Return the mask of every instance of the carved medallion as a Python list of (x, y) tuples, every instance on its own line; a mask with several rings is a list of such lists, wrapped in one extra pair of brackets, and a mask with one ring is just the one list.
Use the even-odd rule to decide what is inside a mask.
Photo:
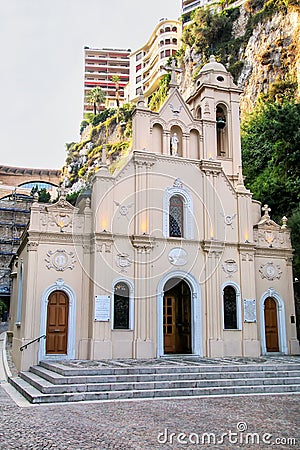
[(188, 257), (187, 253), (184, 249), (180, 248), (172, 248), (174, 249), (170, 250), (168, 257), (170, 263), (175, 266), (182, 266), (186, 264), (188, 259)]
[(231, 277), (232, 275), (238, 271), (238, 267), (236, 261), (234, 260), (227, 260), (222, 264), (222, 268), (225, 273), (227, 278)]
[(53, 268), (58, 271), (64, 271), (68, 269), (73, 269), (75, 265), (75, 256), (73, 252), (68, 252), (65, 250), (57, 250), (55, 251), (50, 251), (47, 253), (47, 257), (45, 258), (46, 264), (47, 262), (46, 267), (49, 269)]
[(128, 218), (129, 209), (133, 207), (133, 203), (131, 203), (127, 205), (121, 205), (119, 202), (115, 201), (114, 200), (115, 205), (119, 208), (119, 212), (120, 216), (126, 216)]
[(116, 264), (117, 266), (123, 273), (128, 271), (126, 269), (131, 266), (132, 262), (130, 259), (128, 254), (118, 254), (115, 259)]
[(233, 222), (235, 218), (238, 215), (235, 213), (231, 215), (230, 215), (222, 214), (222, 213), (220, 214), (224, 217), (224, 221), (225, 225), (230, 226), (231, 226), (232, 230), (233, 228)]
[(273, 264), (275, 263), (271, 262), (260, 266), (260, 267), (259, 271), (262, 279), (266, 278), (267, 279), (271, 281), (272, 281), (275, 279), (280, 279), (282, 272), (279, 265), (275, 265)]
[(175, 179), (175, 180), (173, 184), (173, 187), (176, 187), (181, 189), (183, 188), (183, 184), (180, 178), (179, 178)]

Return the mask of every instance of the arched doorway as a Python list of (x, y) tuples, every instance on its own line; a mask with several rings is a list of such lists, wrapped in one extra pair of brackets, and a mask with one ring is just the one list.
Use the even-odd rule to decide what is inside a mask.
[(68, 332), (69, 310), (69, 299), (66, 293), (60, 290), (55, 290), (49, 295), (47, 309), (46, 341), (46, 354), (49, 355), (53, 354), (56, 355), (63, 355), (67, 354), (68, 344)]
[(279, 352), (279, 343), (278, 330), (277, 309), (277, 305), (275, 299), (271, 297), (267, 297), (265, 301), (264, 306), (265, 331), (266, 347), (266, 352)]
[(187, 354), (192, 353), (191, 324), (191, 293), (189, 285), (184, 280), (176, 278), (172, 278), (164, 285), (163, 310), (163, 324), (164, 346), (164, 354)]

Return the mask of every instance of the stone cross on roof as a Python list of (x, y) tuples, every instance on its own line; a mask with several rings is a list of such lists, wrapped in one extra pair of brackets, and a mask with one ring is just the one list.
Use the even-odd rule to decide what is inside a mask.
[(175, 58), (173, 58), (171, 64), (172, 65), (168, 65), (162, 66), (163, 69), (169, 72), (171, 72), (171, 78), (170, 85), (173, 86), (177, 86), (176, 75), (176, 73), (178, 73), (182, 72), (182, 69), (181, 69), (176, 66), (176, 62)]
[(270, 209), (266, 203), (262, 208), (262, 210), (264, 213), (264, 217), (266, 218), (270, 218), (269, 212), (271, 211), (271, 207)]

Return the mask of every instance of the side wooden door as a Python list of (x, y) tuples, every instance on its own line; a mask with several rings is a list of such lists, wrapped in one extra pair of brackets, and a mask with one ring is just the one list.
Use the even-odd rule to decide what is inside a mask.
[(277, 311), (276, 302), (273, 298), (269, 297), (265, 300), (265, 308), (264, 312), (265, 322), (266, 346), (267, 352), (279, 352), (278, 328), (277, 317)]
[(176, 301), (174, 296), (165, 295), (164, 299), (163, 316), (164, 343), (164, 353), (176, 353)]
[(60, 291), (55, 291), (50, 294), (48, 302), (47, 311), (46, 345), (46, 354), (67, 354), (68, 334), (68, 325), (69, 305), (69, 301), (68, 297), (64, 292)]

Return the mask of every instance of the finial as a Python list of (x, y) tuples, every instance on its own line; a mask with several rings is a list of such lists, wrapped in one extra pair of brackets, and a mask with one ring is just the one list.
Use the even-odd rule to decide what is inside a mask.
[(35, 192), (33, 196), (34, 203), (37, 203), (39, 198), (38, 192)]
[(286, 229), (287, 227), (287, 222), (288, 220), (286, 216), (283, 216), (282, 219), (282, 223), (283, 223), (281, 227), (282, 229)]
[(67, 191), (64, 185), (65, 184), (61, 184), (59, 188), (57, 190), (59, 200), (60, 198), (65, 199), (66, 197)]
[(102, 149), (101, 164), (103, 166), (107, 165), (106, 150), (106, 144), (103, 144)]
[(242, 170), (242, 166), (239, 166), (238, 169), (239, 169), (238, 176), (238, 180), (237, 185), (240, 186), (244, 186), (244, 183)]
[(215, 57), (212, 53), (212, 55), (210, 55), (209, 62), (211, 63), (215, 63), (216, 61)]
[(145, 105), (145, 98), (141, 92), (140, 94), (137, 102), (137, 106), (140, 107), (144, 107)]

